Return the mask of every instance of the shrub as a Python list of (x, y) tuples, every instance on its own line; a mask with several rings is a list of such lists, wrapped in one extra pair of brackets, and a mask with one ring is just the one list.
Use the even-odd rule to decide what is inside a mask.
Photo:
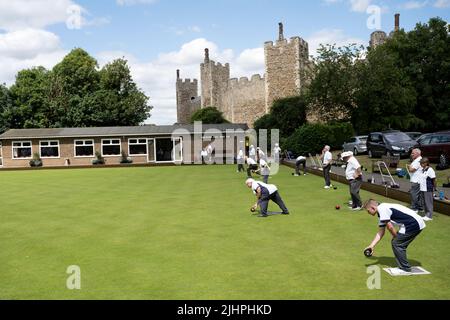
[(32, 160), (31, 159), (29, 163), (31, 167), (42, 167), (43, 165), (43, 163), (41, 159), (39, 154), (38, 153), (34, 153), (33, 155), (33, 159)]
[(92, 160), (92, 164), (95, 165), (104, 165), (106, 161), (102, 156), (100, 152), (96, 151), (95, 153), (96, 159), (94, 160)]
[(120, 163), (123, 164), (129, 164), (133, 163), (132, 159), (128, 157), (125, 151), (122, 151), (121, 155), (121, 159)]
[(341, 123), (336, 123), (329, 126), (332, 132), (332, 137), (331, 135), (329, 144), (330, 145), (332, 149), (341, 149), (343, 144), (351, 138), (355, 133), (352, 124), (348, 122), (345, 122)]
[(298, 155), (319, 154), (324, 146), (328, 145), (333, 149), (340, 149), (344, 142), (353, 135), (353, 129), (350, 123), (338, 123), (333, 125), (315, 124), (308, 124), (304, 125), (295, 131), (283, 144), (283, 149), (291, 151)]

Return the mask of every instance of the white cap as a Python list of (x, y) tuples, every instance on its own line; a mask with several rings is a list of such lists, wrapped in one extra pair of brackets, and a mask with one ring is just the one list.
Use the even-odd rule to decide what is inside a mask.
[(251, 183), (254, 184), (252, 183), (256, 181), (255, 180), (251, 178), (250, 178), (248, 179), (247, 179), (245, 183), (246, 183), (247, 186), (250, 182)]
[(351, 151), (346, 151), (348, 152), (344, 152), (341, 154), (341, 158), (349, 157), (353, 156), (353, 152)]

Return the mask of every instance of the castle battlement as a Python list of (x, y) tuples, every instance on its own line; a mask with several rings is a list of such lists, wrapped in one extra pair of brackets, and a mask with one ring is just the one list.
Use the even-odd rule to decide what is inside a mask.
[(177, 83), (180, 84), (198, 84), (198, 80), (196, 79), (190, 80), (192, 79), (186, 78), (188, 79), (177, 79)]
[(308, 47), (308, 42), (301, 38), (302, 37), (295, 36), (288, 39), (284, 39), (273, 41), (266, 41), (263, 46), (267, 49), (275, 47), (281, 47), (286, 46), (299, 45), (302, 47)]
[(209, 62), (205, 64), (206, 63), (201, 63), (201, 67), (204, 68), (206, 66), (211, 66), (217, 68), (223, 68), (228, 69), (230, 68), (230, 64), (228, 63), (223, 64), (220, 62), (216, 62), (212, 60), (209, 61)]
[(245, 86), (252, 86), (259, 83), (264, 82), (264, 77), (258, 74), (254, 74), (256, 75), (252, 75), (251, 79), (250, 79), (247, 77), (234, 78), (230, 79), (229, 83), (231, 87), (236, 88), (234, 87)]
[(211, 60), (209, 49), (205, 47), (204, 58), (200, 66), (200, 78), (198, 85), (201, 89), (200, 98), (196, 95), (197, 89), (197, 82), (187, 79), (183, 81), (179, 79), (177, 83), (177, 109), (179, 113), (178, 122), (189, 121), (191, 115), (195, 108), (214, 106), (221, 112), (227, 120), (236, 123), (247, 123), (251, 128), (257, 119), (268, 113), (273, 102), (278, 99), (299, 94), (306, 82), (301, 78), (302, 72), (307, 66), (309, 62), (308, 43), (300, 37), (296, 36), (288, 38), (284, 38), (283, 24), (279, 22), (279, 34), (277, 40), (264, 42), (265, 74), (255, 74), (250, 77), (230, 78), (230, 63), (225, 64)]

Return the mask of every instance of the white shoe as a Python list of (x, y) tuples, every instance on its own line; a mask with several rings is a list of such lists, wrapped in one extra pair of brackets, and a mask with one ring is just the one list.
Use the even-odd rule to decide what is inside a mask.
[(296, 174), (293, 176), (297, 177), (300, 175)]
[(363, 209), (360, 207), (355, 207), (357, 208), (353, 208), (350, 210), (355, 211), (360, 211)]
[(330, 189), (332, 187), (328, 186), (325, 186), (324, 189)]
[(426, 216), (422, 218), (424, 219), (422, 220), (427, 221), (433, 221), (433, 219)]

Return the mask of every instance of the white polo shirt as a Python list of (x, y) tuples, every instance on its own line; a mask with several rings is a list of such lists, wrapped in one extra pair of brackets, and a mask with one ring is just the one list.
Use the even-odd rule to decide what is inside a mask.
[(346, 174), (346, 178), (347, 180), (351, 180), (355, 179), (354, 175), (358, 168), (362, 167), (361, 166), (357, 159), (355, 157), (351, 157), (348, 161), (347, 163)]
[(416, 171), (412, 173), (411, 174), (411, 183), (420, 183), (421, 177), (421, 172), (420, 172), (422, 168), (421, 167), (420, 162), (422, 158), (423, 157), (418, 157), (418, 158), (414, 160), (411, 164), (411, 167), (415, 169)]
[(422, 217), (417, 214), (412, 210), (404, 206), (397, 204), (382, 203), (378, 206), (379, 226), (384, 228), (389, 221), (396, 225), (400, 226), (399, 233), (402, 234), (416, 232), (424, 229), (426, 225)]
[(297, 161), (306, 160), (306, 157), (302, 156), (300, 156), (296, 159)]
[(276, 186), (272, 184), (266, 184), (262, 182), (256, 181), (255, 180), (252, 184), (252, 190), (255, 195), (258, 187), (264, 188), (267, 189), (270, 195), (274, 193), (278, 190)]
[(250, 158), (247, 158), (247, 164), (250, 165), (257, 165), (257, 163), (254, 159)]
[(434, 169), (430, 167), (428, 167), (425, 171), (422, 167), (419, 171), (420, 175), (420, 191), (425, 192), (432, 192), (434, 191), (434, 187), (433, 180), (431, 180), (436, 178), (436, 175)]
[(237, 158), (239, 160), (243, 159), (244, 157), (243, 149), (242, 151), (241, 149), (238, 153)]
[(323, 164), (325, 165), (329, 165), (332, 161), (332, 153), (330, 151), (326, 151), (328, 152), (325, 152), (323, 160)]
[(267, 162), (265, 160), (261, 159), (260, 160), (261, 174), (264, 175), (270, 175), (270, 167), (269, 167)]

